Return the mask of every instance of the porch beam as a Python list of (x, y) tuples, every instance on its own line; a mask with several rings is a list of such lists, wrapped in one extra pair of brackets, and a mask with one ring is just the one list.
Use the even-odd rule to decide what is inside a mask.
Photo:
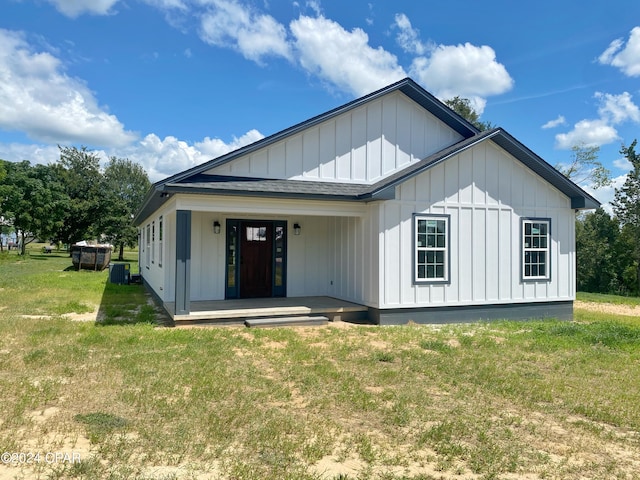
[(177, 210), (176, 223), (176, 260), (175, 297), (175, 315), (188, 315), (190, 312), (190, 274), (191, 252), (191, 210)]
[(195, 195), (181, 195), (176, 198), (177, 208), (187, 209), (193, 211), (212, 211), (231, 214), (276, 215), (330, 216), (337, 217), (366, 217), (368, 209), (367, 204), (358, 202), (320, 201), (313, 200), (301, 201), (296, 201), (272, 198), (231, 197)]

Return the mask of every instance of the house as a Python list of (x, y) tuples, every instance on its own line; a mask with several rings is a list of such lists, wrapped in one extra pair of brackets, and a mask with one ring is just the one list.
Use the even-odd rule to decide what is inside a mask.
[(175, 319), (188, 319), (202, 302), (241, 299), (287, 299), (332, 298), (358, 306), (370, 322), (377, 324), (432, 323), (499, 318), (572, 318), (576, 285), (575, 212), (598, 207), (600, 203), (501, 128), (481, 132), (410, 79), (406, 79), (218, 158), (172, 176), (153, 185), (134, 221), (140, 227), (140, 269), (144, 282)]

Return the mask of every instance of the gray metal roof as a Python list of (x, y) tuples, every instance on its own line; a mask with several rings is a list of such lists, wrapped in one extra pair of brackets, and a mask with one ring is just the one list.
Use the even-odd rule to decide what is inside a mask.
[[(410, 79), (405, 79), (399, 82), (247, 146), (188, 170), (181, 172), (153, 185), (148, 193), (143, 205), (133, 220), (137, 225), (162, 205), (172, 193), (195, 193), (211, 195), (267, 196), (271, 197), (355, 201), (369, 201), (395, 198), (395, 186), (457, 154), (482, 142), (491, 140), (554, 186), (571, 199), (572, 209), (592, 209), (601, 206), (599, 202), (501, 128), (481, 132)], [(389, 93), (400, 91), (418, 103), (463, 136), (463, 140), (399, 171), (373, 184), (365, 184), (239, 177), (216, 175), (207, 175), (203, 173), (211, 169), (269, 145)]]

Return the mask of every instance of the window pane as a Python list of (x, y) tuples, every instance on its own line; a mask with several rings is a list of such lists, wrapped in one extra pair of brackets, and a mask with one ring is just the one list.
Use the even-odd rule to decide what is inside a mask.
[(547, 234), (547, 224), (545, 223), (541, 223), (540, 225), (539, 223), (540, 233), (541, 235), (546, 236)]
[(540, 238), (540, 248), (547, 248), (547, 237), (545, 236)]
[(444, 278), (444, 267), (443, 265), (439, 265), (437, 266), (436, 267), (436, 277), (439, 278)]
[(539, 265), (535, 264), (531, 266), (531, 276), (537, 277), (538, 275), (538, 266)]
[(435, 252), (431, 251), (425, 253), (427, 253), (427, 263), (432, 264), (434, 263), (435, 259)]
[(426, 269), (427, 268), (423, 265), (419, 265), (418, 268), (418, 278), (422, 279), (426, 278), (426, 273), (425, 275)]
[(445, 246), (445, 235), (438, 235), (437, 238), (436, 246), (440, 248), (444, 248)]
[(426, 234), (419, 234), (418, 237), (418, 247), (426, 247)]
[(435, 278), (435, 267), (432, 265), (427, 265), (427, 278)]
[(544, 264), (540, 264), (542, 265), (539, 265), (539, 275), (541, 276), (545, 276), (546, 274), (546, 268)]
[(275, 261), (274, 284), (277, 288), (283, 286), (283, 281), (284, 273), (283, 269), (284, 263), (284, 227), (280, 226), (276, 226), (275, 231)]
[(435, 247), (435, 235), (431, 234), (430, 233), (427, 237), (427, 247)]
[(530, 277), (531, 275), (531, 269), (530, 265), (525, 264), (525, 277)]
[(535, 237), (531, 240), (533, 240), (533, 248), (539, 248), (540, 244), (540, 239), (539, 237)]
[(437, 222), (437, 232), (441, 234), (445, 233), (445, 222), (444, 220), (440, 220), (438, 221)]
[(426, 262), (426, 252), (424, 251), (419, 251), (418, 254), (418, 263), (423, 264)]
[(266, 241), (266, 227), (246, 227), (246, 241)]
[(525, 235), (531, 235), (531, 224), (529, 223), (525, 223)]
[(418, 233), (426, 233), (426, 221), (424, 220), (418, 220)]
[(435, 262), (439, 264), (444, 264), (444, 256), (445, 252), (441, 251), (437, 252), (435, 252)]

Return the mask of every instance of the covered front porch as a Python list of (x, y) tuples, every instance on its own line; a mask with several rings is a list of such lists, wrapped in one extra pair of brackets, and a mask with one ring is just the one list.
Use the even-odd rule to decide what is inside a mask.
[(200, 324), (204, 323), (214, 325), (241, 324), (250, 319), (266, 318), (314, 316), (322, 316), (327, 318), (331, 321), (347, 321), (359, 323), (368, 322), (368, 307), (358, 304), (326, 296), (308, 296), (304, 297), (234, 299), (222, 300), (196, 301), (190, 302), (190, 312), (185, 314), (175, 314), (175, 302), (164, 303), (164, 307), (176, 325)]

